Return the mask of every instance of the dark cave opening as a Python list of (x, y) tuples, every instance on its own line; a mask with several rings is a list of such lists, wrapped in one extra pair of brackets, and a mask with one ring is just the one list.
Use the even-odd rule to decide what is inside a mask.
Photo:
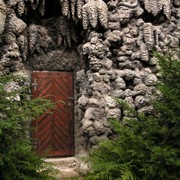
[(61, 9), (60, 4), (58, 0), (50, 0), (52, 1), (46, 0), (45, 3), (45, 12), (44, 16), (40, 16), (41, 19), (48, 19), (54, 17), (60, 16), (61, 15), (60, 12), (61, 12), (60, 9), (60, 7)]
[(41, 25), (41, 21), (46, 19), (50, 19), (55, 17), (59, 17), (61, 14), (61, 12), (60, 8), (61, 10), (60, 4), (58, 0), (50, 0), (52, 1), (46, 0), (45, 3), (45, 11), (43, 17), (40, 13), (38, 9), (40, 7), (37, 7), (37, 9), (33, 10), (31, 6), (29, 2), (26, 2), (30, 5), (26, 6), (28, 7), (26, 16), (24, 17), (26, 18), (24, 18), (27, 24), (34, 23), (36, 22), (37, 23), (39, 22)]
[(152, 15), (152, 14), (147, 12), (147, 11), (146, 9), (141, 17), (145, 23), (149, 23), (150, 22), (154, 25), (159, 25), (160, 23), (164, 23), (167, 19), (167, 18), (163, 13), (162, 11), (158, 13), (156, 17)]

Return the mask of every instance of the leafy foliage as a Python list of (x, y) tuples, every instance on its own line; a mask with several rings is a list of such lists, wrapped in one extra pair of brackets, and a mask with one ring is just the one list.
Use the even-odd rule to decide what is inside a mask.
[(48, 164), (44, 162), (41, 158), (37, 156), (33, 150), (31, 142), (30, 134), (29, 134), (31, 130), (30, 125), (31, 120), (39, 116), (48, 109), (53, 107), (53, 104), (48, 100), (42, 98), (40, 99), (27, 100), (24, 88), (15, 88), (10, 90), (6, 87), (9, 83), (22, 81), (22, 79), (18, 77), (10, 76), (1, 76), (0, 79), (0, 179), (4, 180), (17, 179), (51, 179), (48, 175), (52, 171), (52, 167)]
[[(180, 96), (179, 92), (180, 86), (180, 60), (173, 58), (171, 52), (165, 55), (155, 54), (155, 55), (159, 60), (160, 68), (162, 76), (158, 85), (158, 88), (161, 93), (154, 104), (154, 111), (150, 114), (137, 114), (137, 112), (130, 108), (123, 102), (119, 100), (123, 110), (128, 111), (132, 115), (137, 117), (135, 118), (127, 118), (121, 123), (115, 120), (111, 120), (113, 128), (117, 135), (116, 139), (110, 140), (106, 140), (99, 143), (99, 147), (91, 151), (89, 159), (91, 164), (91, 173), (88, 174), (86, 178), (90, 180), (131, 180), (179, 180), (180, 175), (179, 144), (180, 134), (179, 130), (180, 116)], [(180, 52), (178, 52), (180, 56)]]

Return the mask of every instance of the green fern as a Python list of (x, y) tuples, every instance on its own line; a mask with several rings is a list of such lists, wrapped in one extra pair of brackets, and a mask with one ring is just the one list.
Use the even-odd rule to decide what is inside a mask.
[[(100, 142), (98, 148), (94, 149), (90, 152), (89, 160), (91, 164), (91, 173), (86, 176), (87, 179), (108, 180), (110, 179), (117, 180), (177, 180), (180, 176), (179, 144), (180, 134), (180, 95), (179, 91), (180, 87), (180, 60), (173, 58), (172, 54), (168, 53), (167, 55), (155, 54), (155, 56), (159, 59), (162, 77), (161, 76), (160, 83), (156, 85), (162, 94), (161, 97), (157, 97), (157, 101), (154, 104), (154, 111), (150, 114), (139, 114), (134, 110), (126, 105), (122, 100), (118, 100), (123, 112), (125, 111), (131, 116), (120, 123), (114, 119), (110, 121), (117, 136), (114, 140), (107, 140)], [(179, 50), (175, 52), (180, 56), (180, 52)]]
[[(17, 90), (7, 91), (5, 88), (6, 84), (13, 81), (17, 82), (21, 79), (19, 77), (11, 76), (1, 76), (0, 79), (0, 179), (4, 180), (21, 179), (26, 179), (24, 180), (33, 179), (50, 179), (49, 173), (53, 171), (52, 166), (46, 163), (39, 157), (33, 151), (32, 142), (28, 134), (30, 134), (31, 130), (32, 130), (29, 125), (32, 119), (36, 118), (48, 109), (53, 107), (52, 103), (44, 98), (31, 100), (27, 100), (25, 88), (15, 89)], [(21, 98), (17, 100), (17, 96)]]

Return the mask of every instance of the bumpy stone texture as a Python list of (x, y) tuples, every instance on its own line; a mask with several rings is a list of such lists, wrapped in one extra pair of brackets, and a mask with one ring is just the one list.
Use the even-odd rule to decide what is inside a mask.
[(19, 16), (22, 16), (24, 14), (25, 10), (25, 4), (24, 0), (8, 0), (7, 3), (8, 6), (13, 8), (16, 7), (17, 8), (17, 12)]
[(73, 24), (74, 22), (66, 19), (68, 18), (61, 16), (59, 17), (58, 17), (56, 21), (57, 37), (57, 42), (58, 46), (61, 46), (63, 44), (67, 49), (67, 47), (71, 48), (72, 46), (72, 42), (78, 43), (76, 42), (78, 42), (78, 38), (76, 29), (74, 25)]
[(5, 41), (6, 45), (5, 44), (1, 50), (2, 54), (0, 62), (0, 75), (7, 74), (9, 74), (11, 72), (20, 70), (22, 67), (22, 60), (21, 55), (19, 49), (19, 47), (16, 41), (16, 37), (14, 33), (8, 32), (5, 37)]
[(28, 26), (28, 32), (29, 44), (29, 48), (30, 54), (33, 54), (35, 51), (40, 52), (43, 48), (44, 52), (45, 50), (46, 52), (51, 42), (51, 38), (48, 34), (48, 33), (47, 29), (42, 26), (33, 24), (32, 24)]
[[(108, 15), (108, 30), (104, 32), (99, 32), (92, 30), (87, 37), (86, 43), (83, 44), (82, 49), (82, 54), (88, 59), (89, 65), (89, 69), (86, 74), (88, 75), (87, 79), (89, 88), (87, 93), (82, 95), (86, 97), (86, 103), (81, 103), (82, 98), (82, 96), (80, 97), (78, 102), (85, 111), (84, 117), (82, 122), (83, 126), (83, 131), (88, 135), (90, 144), (94, 145), (96, 138), (103, 137), (104, 135), (111, 136), (110, 126), (107, 126), (109, 118), (116, 118), (119, 120), (123, 120), (130, 115), (122, 111), (116, 103), (113, 97), (122, 99), (139, 112), (144, 112), (149, 113), (152, 111), (151, 102), (153, 99), (153, 94), (156, 93), (156, 84), (158, 80), (158, 70), (157, 59), (152, 56), (153, 49), (163, 53), (167, 52), (169, 47), (176, 47), (180, 44), (179, 27), (179, 14), (178, 5), (174, 6), (170, 0), (166, 1), (152, 1), (129, 1), (125, 2), (111, 1), (107, 3), (109, 8)], [(146, 11), (156, 17), (150, 21), (146, 21), (146, 17), (142, 17)], [(99, 131), (95, 124), (102, 120), (105, 124), (102, 123)], [(98, 107), (98, 115), (96, 113)]]
[(19, 34), (23, 32), (26, 28), (27, 27), (26, 23), (21, 20), (21, 19), (17, 17), (14, 11), (15, 10), (13, 10), (9, 8), (8, 9), (8, 13), (7, 17), (8, 21), (7, 19), (8, 23), (7, 21), (6, 26), (7, 31), (9, 31), (15, 34)]
[(39, 70), (64, 71), (72, 71), (75, 69), (83, 68), (82, 62), (79, 59), (77, 52), (73, 51), (58, 50), (54, 50), (54, 51), (49, 52), (46, 54), (40, 56), (36, 55), (32, 56), (34, 57), (29, 58), (29, 66), (35, 70)]
[(4, 30), (5, 23), (7, 11), (6, 6), (3, 0), (0, 0), (0, 35)]
[[(28, 69), (38, 70), (71, 71), (75, 72), (75, 119), (76, 145), (78, 150), (96, 145), (97, 138), (106, 138), (114, 135), (108, 121), (109, 118), (115, 118), (120, 121), (124, 121), (130, 114), (124, 112), (114, 99), (118, 98), (122, 99), (139, 112), (152, 112), (151, 101), (155, 92), (156, 94), (156, 85), (159, 76), (157, 59), (152, 55), (153, 49), (165, 54), (169, 48), (176, 48), (180, 43), (180, 5), (178, 0), (126, 0), (122, 1), (114, 0), (107, 1), (97, 0), (89, 0), (85, 2), (81, 0), (67, 0), (59, 1), (60, 5), (61, 16), (48, 19), (44, 19), (38, 18), (38, 12), (42, 16), (46, 14), (45, 4), (47, 1), (43, 0), (39, 1), (27, 0), (10, 0), (4, 1), (0, 0), (0, 35), (3, 31), (4, 36), (0, 37), (0, 75), (22, 70), (24, 66)], [(31, 17), (25, 22), (26, 18), (26, 14), (29, 9), (35, 13), (35, 17)]]
[(82, 15), (81, 14), (82, 8), (84, 4), (84, 1), (82, 0), (62, 0), (62, 1), (60, 0), (60, 2), (62, 13), (65, 16), (69, 18), (67, 19), (71, 18), (75, 20), (78, 18), (81, 19)]
[(168, 19), (170, 19), (171, 13), (171, 0), (142, 0), (142, 1), (144, 4), (145, 8), (147, 11), (155, 16), (157, 16), (159, 12), (163, 10), (163, 12)]
[(107, 28), (108, 16), (108, 8), (106, 4), (103, 0), (88, 0), (86, 4), (82, 7), (82, 18), (83, 28), (86, 29), (87, 29), (89, 24), (94, 28), (98, 25), (98, 19), (100, 23), (104, 28)]

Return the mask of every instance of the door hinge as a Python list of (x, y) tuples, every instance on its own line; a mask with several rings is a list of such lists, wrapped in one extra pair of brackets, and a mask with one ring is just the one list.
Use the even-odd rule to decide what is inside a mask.
[(73, 95), (72, 97), (68, 97), (68, 99), (74, 101), (75, 99)]
[(33, 85), (35, 92), (37, 90), (38, 82), (37, 84), (37, 79), (35, 77), (33, 84), (32, 82), (32, 87)]

